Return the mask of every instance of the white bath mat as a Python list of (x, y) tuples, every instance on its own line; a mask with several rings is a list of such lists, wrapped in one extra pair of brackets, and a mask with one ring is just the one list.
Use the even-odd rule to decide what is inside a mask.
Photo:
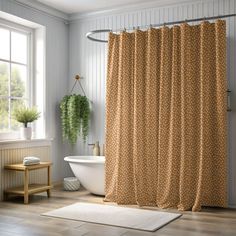
[(41, 215), (46, 216), (75, 220), (82, 221), (107, 225), (116, 226), (134, 229), (148, 231), (154, 231), (158, 229), (176, 219), (182, 215), (180, 214), (163, 212), (152, 210), (148, 210), (131, 208), (116, 206), (107, 205), (99, 204), (81, 203), (77, 203), (72, 205), (50, 211)]

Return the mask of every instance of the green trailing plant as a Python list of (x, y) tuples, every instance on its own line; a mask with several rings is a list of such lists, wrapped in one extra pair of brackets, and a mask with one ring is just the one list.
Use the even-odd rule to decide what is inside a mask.
[(63, 140), (67, 139), (69, 136), (69, 129), (70, 131), (69, 127), (68, 114), (67, 104), (70, 97), (70, 96), (65, 95), (67, 96), (64, 96), (60, 104), (61, 116), (62, 133)]
[(28, 108), (24, 106), (17, 108), (13, 111), (13, 118), (19, 122), (24, 124), (24, 127), (27, 128), (28, 123), (30, 123), (36, 120), (40, 117), (40, 112), (38, 112), (36, 107)]
[(80, 130), (80, 126), (79, 111), (79, 107), (78, 105), (79, 101), (78, 96), (74, 94), (75, 95), (70, 96), (68, 102), (67, 106), (68, 114), (69, 132), (69, 140), (72, 144), (76, 143), (79, 130)]
[(80, 136), (82, 137), (84, 142), (85, 142), (88, 135), (90, 114), (89, 102), (86, 96), (83, 96), (74, 94), (72, 95), (65, 95), (60, 104), (61, 115), (62, 133), (63, 139), (65, 140), (67, 139), (71, 144), (75, 144), (79, 135)]
[(80, 96), (80, 119), (82, 123), (82, 135), (84, 142), (85, 142), (87, 135), (88, 137), (89, 129), (89, 124), (90, 114), (89, 103), (88, 99), (84, 96)]

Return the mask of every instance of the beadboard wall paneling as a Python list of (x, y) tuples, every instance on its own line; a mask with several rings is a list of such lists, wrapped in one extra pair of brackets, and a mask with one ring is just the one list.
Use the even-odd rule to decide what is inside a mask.
[(62, 145), (60, 121), (59, 103), (61, 99), (68, 91), (68, 82), (69, 48), (68, 41), (69, 43), (69, 34), (68, 30), (69, 28), (67, 24), (65, 24), (64, 20), (58, 17), (51, 16), (47, 13), (43, 13), (42, 11), (35, 9), (24, 4), (20, 4), (13, 0), (0, 0), (0, 11), (8, 13), (42, 25), (46, 27), (46, 69), (45, 73), (46, 77), (46, 113), (41, 115), (46, 116), (46, 134), (47, 138), (52, 139), (52, 150), (53, 172), (52, 181), (60, 181), (63, 177), (69, 173), (69, 167), (64, 162), (63, 158), (67, 152), (67, 147)]
[[(90, 41), (85, 38), (85, 34), (91, 30), (107, 28), (120, 28), (173, 21), (200, 17), (236, 13), (236, 2), (233, 0), (205, 0), (203, 1), (190, 1), (186, 3), (171, 5), (164, 7), (154, 7), (147, 9), (133, 10), (112, 14), (110, 11), (109, 15), (88, 16), (84, 18), (72, 21), (69, 27), (70, 56), (69, 79), (69, 84), (72, 88), (74, 75), (78, 73), (83, 77), (82, 83), (89, 98), (93, 101), (92, 112), (91, 130), (89, 138), (89, 143), (99, 140), (101, 144), (104, 143), (105, 106), (106, 67), (107, 53), (107, 45)], [(233, 111), (229, 115), (229, 128), (228, 132), (229, 152), (229, 205), (236, 205), (236, 146), (234, 143), (236, 139), (236, 101), (235, 97), (236, 85), (235, 63), (236, 49), (236, 17), (232, 18), (227, 18), (227, 68), (228, 86), (232, 91), (231, 103)], [(82, 154), (91, 154), (91, 149), (85, 144), (79, 141), (73, 151), (75, 155)], [(80, 92), (79, 87), (76, 91)]]
[[(25, 156), (35, 156), (39, 157), (41, 161), (51, 161), (50, 154), (51, 154), (50, 147), (51, 146), (43, 146), (39, 147), (18, 148), (14, 148), (4, 149), (0, 150), (0, 202), (3, 198), (3, 191), (8, 188), (13, 187), (19, 186), (23, 185), (24, 173), (19, 171), (12, 171), (4, 170), (4, 166), (9, 164), (22, 163)], [(43, 184), (47, 183), (47, 169), (40, 169), (38, 170), (30, 171), (30, 183), (36, 183)]]

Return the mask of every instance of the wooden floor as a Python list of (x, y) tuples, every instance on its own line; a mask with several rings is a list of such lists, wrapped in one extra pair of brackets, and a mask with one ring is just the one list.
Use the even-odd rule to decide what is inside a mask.
[[(149, 236), (153, 235), (168, 236), (204, 236), (209, 235), (236, 236), (236, 210), (224, 209), (215, 209), (209, 208), (197, 213), (188, 212), (184, 212), (182, 217), (174, 221), (162, 228), (152, 233), (142, 231), (125, 229), (125, 228), (106, 226), (95, 224), (69, 220), (51, 218), (40, 216), (40, 214), (49, 211), (49, 210), (59, 208), (77, 202), (87, 202), (104, 203), (101, 197), (94, 196), (85, 191), (73, 192), (63, 192), (60, 187), (52, 191), (52, 196), (49, 200), (46, 195), (36, 195), (30, 198), (30, 205), (23, 205), (23, 197), (15, 197), (10, 199), (6, 202), (0, 202), (0, 236), (57, 236), (61, 235), (66, 236), (79, 236), (83, 235), (90, 236), (116, 236), (120, 235), (125, 236)], [(176, 212), (175, 210), (171, 210), (171, 212)]]

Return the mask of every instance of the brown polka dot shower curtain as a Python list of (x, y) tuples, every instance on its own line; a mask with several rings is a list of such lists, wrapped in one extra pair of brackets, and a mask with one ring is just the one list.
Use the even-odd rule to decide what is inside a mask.
[(119, 204), (137, 204), (141, 206), (157, 206), (163, 208), (175, 207), (181, 210), (189, 210), (198, 211), (203, 206), (214, 206), (225, 207), (227, 203), (227, 125), (226, 46), (226, 28), (225, 21), (219, 20), (214, 23), (205, 22), (192, 26), (184, 24), (170, 28), (166, 27), (144, 31), (138, 30), (132, 33), (123, 32), (119, 35), (109, 33), (106, 99), (106, 152), (105, 177), (106, 181), (105, 192), (105, 200), (115, 202)]

